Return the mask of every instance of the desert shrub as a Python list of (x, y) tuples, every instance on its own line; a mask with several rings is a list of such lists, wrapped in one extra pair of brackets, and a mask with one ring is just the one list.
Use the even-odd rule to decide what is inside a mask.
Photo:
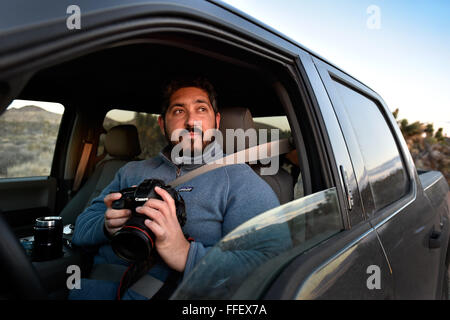
[(46, 121), (41, 122), (31, 121), (25, 121), (10, 121), (0, 120), (0, 178), (11, 177), (40, 176), (45, 176), (49, 175), (58, 131), (59, 129), (59, 124)]

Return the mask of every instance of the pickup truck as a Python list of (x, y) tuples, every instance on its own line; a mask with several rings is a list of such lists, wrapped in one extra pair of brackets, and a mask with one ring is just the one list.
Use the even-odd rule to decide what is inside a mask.
[[(155, 127), (162, 84), (179, 73), (202, 73), (216, 86), (223, 120), (220, 130), (229, 128), (277, 130), (292, 143), (292, 151), (279, 156), (277, 173), (270, 175), (261, 175), (262, 164), (251, 167), (271, 186), (280, 201), (280, 206), (261, 214), (239, 226), (216, 243), (192, 272), (185, 277), (170, 299), (447, 299), (450, 256), (448, 184), (440, 171), (417, 171), (396, 122), (382, 98), (366, 85), (322, 57), (264, 24), (219, 1), (81, 0), (40, 1), (6, 0), (0, 2), (0, 219), (1, 298), (42, 299), (65, 299), (70, 290), (77, 290), (76, 266), (84, 277), (90, 277), (93, 251), (71, 245), (70, 236), (77, 217), (96, 195), (110, 182), (119, 167), (136, 158), (144, 159), (154, 156), (164, 144), (164, 138)], [(64, 243), (62, 256), (45, 261), (36, 261), (30, 251), (35, 220), (47, 216), (61, 216), (64, 224)], [(276, 239), (277, 246), (261, 260), (243, 259), (236, 263), (224, 258), (246, 250), (266, 251), (264, 239), (270, 239), (281, 226), (290, 236)], [(139, 142), (119, 141), (115, 128), (122, 125), (137, 127)]]

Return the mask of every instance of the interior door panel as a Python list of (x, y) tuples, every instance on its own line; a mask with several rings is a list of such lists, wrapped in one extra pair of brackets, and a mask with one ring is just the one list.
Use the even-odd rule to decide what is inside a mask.
[(35, 219), (40, 216), (49, 215), (54, 215), (54, 210), (55, 196), (57, 185), (56, 178), (50, 177), (32, 177), (28, 178), (0, 179), (0, 208), (4, 217), (18, 236), (28, 235), (32, 228)]

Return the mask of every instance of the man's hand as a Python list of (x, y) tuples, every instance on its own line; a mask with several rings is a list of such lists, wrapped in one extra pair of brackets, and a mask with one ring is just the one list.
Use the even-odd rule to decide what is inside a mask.
[(131, 211), (128, 209), (119, 209), (121, 210), (112, 209), (112, 202), (121, 198), (122, 194), (120, 193), (111, 193), (104, 198), (104, 202), (107, 208), (105, 215), (105, 228), (110, 235), (112, 235), (122, 228), (131, 215)]
[(144, 214), (150, 218), (145, 221), (145, 225), (156, 235), (155, 245), (158, 252), (162, 259), (173, 269), (180, 272), (184, 270), (187, 259), (190, 243), (186, 240), (176, 215), (176, 208), (174, 200), (167, 191), (159, 187), (155, 187), (155, 192), (160, 195), (163, 200), (153, 199), (149, 199), (143, 206), (136, 208), (136, 212)]

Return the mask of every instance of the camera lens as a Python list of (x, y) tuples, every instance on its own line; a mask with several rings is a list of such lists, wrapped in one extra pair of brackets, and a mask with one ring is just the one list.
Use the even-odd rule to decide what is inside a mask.
[[(120, 257), (130, 262), (146, 260), (149, 257), (154, 246), (155, 235), (148, 228), (138, 225), (129, 223), (123, 227), (123, 228), (116, 232), (111, 240), (111, 246), (114, 252)], [(135, 216), (129, 220), (134, 218), (137, 220)]]
[(134, 230), (130, 230), (126, 227), (119, 232), (112, 240), (111, 244), (114, 251), (118, 256), (130, 262), (146, 260), (150, 255), (152, 248), (153, 250), (152, 240), (140, 231)]

